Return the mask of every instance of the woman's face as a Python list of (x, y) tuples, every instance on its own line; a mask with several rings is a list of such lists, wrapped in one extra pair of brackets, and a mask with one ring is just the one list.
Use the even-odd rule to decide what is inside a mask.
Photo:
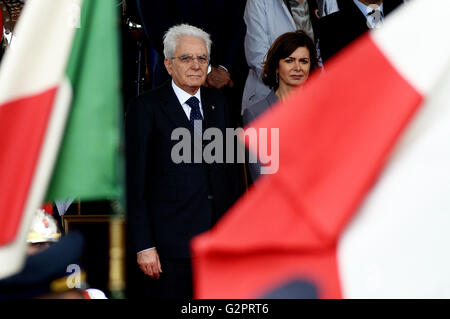
[(279, 66), (277, 71), (279, 75), (279, 87), (281, 88), (292, 87), (301, 85), (306, 82), (309, 76), (311, 66), (310, 55), (309, 50), (305, 47), (299, 47), (287, 57), (279, 61)]

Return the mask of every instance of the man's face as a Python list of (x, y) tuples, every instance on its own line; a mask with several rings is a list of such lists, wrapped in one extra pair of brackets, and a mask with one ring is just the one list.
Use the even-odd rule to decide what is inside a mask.
[(178, 39), (178, 44), (175, 51), (173, 59), (165, 59), (165, 65), (168, 72), (177, 86), (190, 94), (194, 95), (197, 91), (204, 83), (206, 79), (208, 66), (206, 45), (202, 39), (190, 36), (184, 36)]

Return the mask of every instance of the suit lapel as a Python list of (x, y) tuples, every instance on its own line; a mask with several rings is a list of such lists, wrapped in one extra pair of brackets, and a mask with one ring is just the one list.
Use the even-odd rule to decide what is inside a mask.
[(208, 95), (207, 89), (203, 88), (202, 87), (201, 92), (202, 105), (204, 117), (204, 130), (208, 128), (215, 127), (217, 127), (217, 122), (216, 107), (215, 103), (211, 97), (209, 93)]
[(174, 128), (183, 127), (188, 128), (193, 134), (193, 128), (188, 119), (171, 85), (170, 81), (163, 87), (162, 97), (161, 110), (173, 124)]
[[(194, 129), (190, 123), (172, 88), (170, 80), (162, 89), (161, 100), (162, 101), (161, 106), (162, 111), (168, 118), (175, 128), (182, 127), (188, 128), (191, 133), (191, 136), (194, 136)], [(201, 100), (204, 120), (203, 121), (203, 131), (212, 127), (217, 127), (217, 110), (214, 99), (212, 99), (206, 88), (202, 87), (201, 90)]]
[[(187, 117), (171, 85), (170, 80), (168, 84), (164, 86), (162, 94), (162, 100), (161, 107), (162, 111), (170, 120), (175, 128), (182, 127), (188, 128), (193, 138), (194, 134), (194, 129)], [(202, 87), (200, 92), (201, 96), (201, 101), (203, 113), (203, 133), (208, 128), (217, 126), (217, 122), (216, 107), (214, 99), (212, 99), (206, 88)], [(193, 147), (197, 148), (192, 138), (192, 143)], [(202, 145), (200, 149), (202, 153)]]

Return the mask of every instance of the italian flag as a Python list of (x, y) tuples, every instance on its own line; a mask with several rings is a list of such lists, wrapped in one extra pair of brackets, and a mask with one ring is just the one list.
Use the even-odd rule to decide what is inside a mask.
[(28, 0), (15, 30), (15, 44), (5, 53), (0, 70), (0, 265), (0, 279), (19, 271), (25, 259), (26, 237), (35, 211), (40, 207), (45, 199), (52, 200), (78, 197), (82, 199), (117, 198), (121, 196), (119, 142), (120, 97), (119, 90), (119, 50), (117, 8), (113, 0)]
[(254, 298), (279, 296), (286, 298), (448, 298), (450, 294), (450, 256), (447, 252), (450, 235), (450, 43), (441, 36), (450, 32), (447, 15), (450, 3), (444, 0), (415, 0), (405, 4), (388, 18), (382, 28), (362, 37), (328, 64), (324, 75), (315, 74), (306, 88), (295, 92), (286, 100), (251, 125), (257, 128), (279, 128), (279, 170), (276, 174), (263, 177), (248, 194), (229, 211), (214, 229), (194, 239), (192, 244), (195, 293), (196, 298)]

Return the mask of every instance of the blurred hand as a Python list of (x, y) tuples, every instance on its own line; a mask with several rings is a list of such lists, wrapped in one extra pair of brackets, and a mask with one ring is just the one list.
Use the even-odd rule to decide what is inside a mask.
[(160, 275), (162, 272), (159, 256), (156, 250), (156, 248), (139, 253), (137, 256), (137, 262), (140, 268), (145, 274), (149, 276), (153, 279), (159, 279)]
[(233, 81), (232, 81), (229, 73), (224, 69), (220, 67), (212, 67), (210, 72), (207, 77), (206, 84), (207, 87), (211, 87), (213, 88), (220, 89), (224, 87), (225, 86), (229, 86), (231, 89), (234, 85)]

